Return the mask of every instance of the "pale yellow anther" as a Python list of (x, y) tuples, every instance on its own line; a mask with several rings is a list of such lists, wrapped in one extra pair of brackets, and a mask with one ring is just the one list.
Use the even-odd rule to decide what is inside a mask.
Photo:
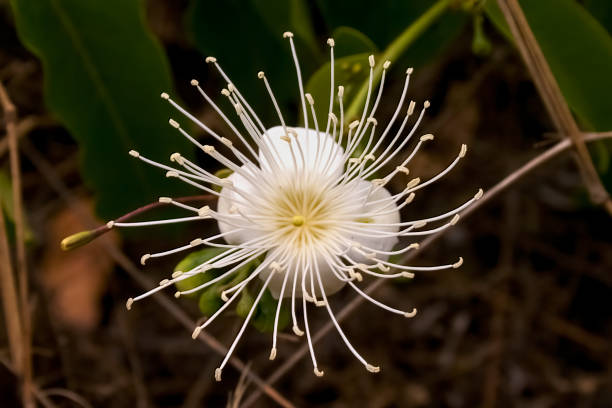
[(466, 144), (462, 144), (461, 149), (459, 155), (460, 159), (461, 158), (465, 157), (467, 150), (467, 146)]
[(229, 301), (229, 299), (227, 295), (226, 291), (222, 291), (220, 296), (223, 301), (225, 302)]
[(169, 279), (164, 279), (159, 282), (159, 286), (165, 286), (169, 284), (170, 283)]
[(476, 200), (480, 199), (483, 195), (483, 189), (479, 189), (475, 196), (474, 197), (475, 201)]
[(265, 76), (264, 72), (263, 71), (259, 71), (257, 74), (257, 76), (259, 79), (263, 79)]
[(352, 121), (349, 125), (349, 129), (351, 129), (351, 130), (358, 126), (360, 122), (359, 120), (356, 120)]
[(204, 145), (203, 147), (203, 151), (208, 154), (213, 154), (211, 153), (215, 152), (215, 148), (213, 146), (209, 145)]
[(162, 92), (164, 93), (160, 93), (162, 94), (160, 95), (162, 99), (168, 100), (169, 98), (169, 94), (165, 92)]
[(455, 215), (451, 220), (449, 224), (451, 225), (455, 225), (459, 220), (460, 219), (460, 215), (459, 214), (455, 214)]
[(134, 150), (130, 150), (129, 153), (130, 156), (137, 158), (140, 156), (139, 152), (138, 152)]
[(381, 263), (378, 263), (377, 266), (377, 268), (383, 272), (387, 272), (390, 271), (390, 267), (385, 265)]
[(215, 380), (218, 382), (222, 381), (221, 380), (221, 376), (222, 372), (221, 368), (217, 368), (215, 371)]
[(375, 65), (375, 60), (374, 55), (370, 55), (368, 58), (369, 64), (371, 68), (372, 66), (372, 69)]
[(227, 97), (231, 96), (230, 95), (230, 92), (226, 89), (224, 87), (221, 91), (221, 94)]
[(416, 105), (415, 101), (411, 100), (409, 104), (408, 110), (407, 111), (407, 115), (409, 116), (413, 114)]
[(454, 263), (452, 267), (455, 269), (459, 268), (463, 263), (463, 259), (461, 256), (458, 261), (455, 263)]
[(202, 330), (202, 328), (203, 327), (199, 326), (195, 328), (192, 334), (192, 338), (195, 339), (199, 336)]
[(419, 179), (418, 177), (411, 180), (407, 183), (406, 189), (410, 189), (416, 186), (420, 183), (420, 177)]
[(333, 38), (329, 38), (327, 39), (327, 43), (330, 47), (334, 47), (335, 45), (335, 40)]
[(200, 238), (196, 238), (190, 242), (190, 246), (194, 247), (195, 246), (201, 245), (203, 242), (204, 241)]
[(299, 336), (303, 336), (304, 334), (304, 333), (299, 327), (294, 325), (292, 328), (292, 332), (293, 331), (295, 335)]
[(434, 139), (434, 135), (432, 134), (426, 134), (420, 137), (420, 141), (424, 142), (426, 141), (430, 141)]
[(342, 98), (344, 93), (344, 86), (340, 85), (339, 87), (338, 85), (338, 97)]
[(276, 348), (272, 348), (270, 352), (269, 360), (273, 360), (275, 359), (277, 354), (277, 350)]
[(108, 221), (106, 224), (107, 228), (112, 229), (114, 226), (115, 222), (113, 221)]
[(384, 70), (385, 69), (388, 69), (391, 63), (391, 61), (387, 60), (386, 60), (383, 65)]
[(182, 292), (178, 291), (174, 293), (174, 297), (178, 299), (179, 297), (180, 299), (181, 294), (181, 293)]
[(134, 302), (134, 299), (133, 298), (129, 298), (128, 300), (127, 298), (126, 304), (126, 308), (127, 310), (131, 310), (131, 308)]
[(364, 158), (364, 161), (371, 160), (375, 160), (376, 156), (371, 153), (367, 154)]
[(242, 115), (244, 111), (242, 107), (239, 103), (238, 103), (234, 105), (234, 107), (236, 111), (237, 115), (241, 116)]
[(374, 126), (377, 126), (378, 123), (376, 119), (372, 117), (369, 117), (367, 120), (368, 123), (373, 123)]
[(197, 86), (199, 85), (199, 81), (195, 79), (192, 79), (190, 82), (191, 85), (193, 86)]
[(160, 203), (170, 203), (172, 202), (172, 198), (168, 197), (159, 197), (158, 200)]
[(411, 312), (405, 312), (404, 315), (406, 318), (410, 318), (414, 317), (417, 313), (417, 309), (415, 308), (413, 308)]
[(170, 159), (172, 162), (176, 162), (180, 164), (181, 164), (182, 160), (182, 157), (180, 153), (176, 152), (172, 154), (171, 153)]
[(413, 229), (418, 229), (424, 227), (427, 223), (424, 221), (418, 221), (413, 224)]
[(405, 200), (405, 202), (406, 204), (410, 204), (414, 199), (415, 195), (415, 193), (411, 192)]
[(314, 371), (314, 374), (318, 377), (322, 377), (324, 375), (324, 371), (320, 370), (316, 367), (315, 367), (313, 371)]
[(198, 216), (201, 217), (208, 217), (210, 214), (210, 207), (206, 205), (207, 206), (204, 206), (199, 209), (198, 210)]
[(151, 254), (145, 254), (143, 255), (142, 256), (140, 260), (141, 264), (141, 265), (145, 265), (147, 260), (151, 257)]
[(331, 119), (335, 126), (336, 124), (337, 126), (338, 120), (338, 119), (336, 115), (332, 112), (330, 112), (328, 116)]
[(166, 177), (170, 178), (171, 177), (179, 177), (179, 173), (175, 171), (174, 171), (170, 170), (172, 171), (167, 171), (166, 173)]
[(314, 99), (310, 93), (306, 93), (305, 96), (306, 99), (310, 105), (313, 105), (314, 103)]
[(289, 31), (287, 31), (283, 33), (283, 38), (293, 38), (293, 33)]
[(235, 92), (236, 90), (235, 86), (231, 83), (228, 83), (227, 86), (228, 91), (231, 92)]
[(409, 169), (404, 166), (397, 166), (396, 169), (397, 171), (406, 175), (410, 174), (409, 173)]
[(173, 272), (171, 276), (173, 277), (171, 278), (176, 278), (182, 275), (184, 273), (181, 271), (176, 271), (174, 272)]
[(232, 144), (231, 140), (228, 139), (224, 137), (221, 137), (220, 141), (224, 144), (229, 147), (232, 147), (233, 144)]
[(367, 363), (366, 368), (369, 372), (376, 373), (380, 372), (380, 367), (371, 365), (372, 364), (368, 364)]
[(414, 278), (414, 273), (408, 272), (404, 272), (406, 271), (402, 272), (401, 271), (401, 276), (405, 278), (410, 279)]
[(408, 248), (413, 249), (417, 249), (421, 246), (420, 245), (419, 243), (413, 243), (409, 245)]
[(407, 69), (406, 72), (407, 75), (411, 75), (413, 72), (413, 68), (411, 67)]
[(209, 57), (206, 57), (205, 62), (208, 63), (215, 63), (217, 61), (215, 57), (211, 56), (207, 56)]
[(428, 108), (430, 107), (430, 103), (427, 99), (424, 103), (424, 108)]

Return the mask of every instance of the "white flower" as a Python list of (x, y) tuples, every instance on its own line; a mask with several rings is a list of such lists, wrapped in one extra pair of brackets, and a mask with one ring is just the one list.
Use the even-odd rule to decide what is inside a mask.
[[(225, 252), (188, 271), (176, 272), (157, 287), (127, 302), (127, 306), (177, 282), (212, 269), (224, 268), (223, 274), (197, 287), (175, 295), (196, 292), (231, 276), (244, 265), (266, 256), (246, 279), (223, 292), (224, 305), (193, 333), (194, 338), (220, 314), (233, 303), (251, 281), (260, 278), (263, 282), (253, 305), (228, 353), (215, 373), (217, 380), (245, 329), (263, 293), (268, 288), (275, 298), (289, 298), (294, 332), (299, 336), (306, 334), (315, 374), (320, 376), (308, 324), (308, 303), (326, 308), (337, 330), (349, 349), (370, 372), (378, 372), (380, 368), (368, 363), (353, 347), (336, 320), (327, 298), (346, 285), (374, 304), (390, 312), (409, 317), (416, 315), (416, 309), (407, 312), (385, 305), (366, 294), (356, 285), (367, 275), (377, 278), (413, 277), (413, 271), (459, 268), (463, 260), (440, 266), (422, 267), (399, 265), (388, 261), (389, 257), (418, 248), (418, 243), (406, 243), (394, 250), (402, 238), (415, 238), (434, 233), (455, 224), (461, 211), (482, 195), (482, 190), (461, 206), (441, 215), (420, 220), (400, 221), (400, 210), (413, 200), (416, 191), (436, 181), (449, 172), (466, 153), (466, 145), (462, 146), (456, 159), (438, 175), (424, 182), (417, 178), (407, 180), (405, 189), (394, 195), (384, 187), (394, 177), (406, 177), (409, 172), (407, 166), (424, 142), (434, 139), (430, 133), (420, 137), (412, 151), (405, 157), (400, 156), (412, 138), (429, 104), (425, 102), (409, 132), (407, 125), (415, 110), (415, 101), (405, 102), (411, 70), (407, 70), (402, 94), (392, 118), (380, 132), (374, 116), (381, 98), (388, 62), (384, 62), (381, 84), (372, 105), (375, 60), (370, 56), (370, 84), (361, 119), (344, 126), (343, 87), (334, 85), (334, 42), (330, 38), (331, 70), (329, 113), (326, 125), (316, 123), (313, 96), (304, 93), (299, 65), (291, 33), (284, 33), (290, 43), (297, 74), (299, 92), (305, 125), (301, 127), (289, 127), (285, 122), (266, 76), (261, 72), (257, 75), (264, 83), (281, 125), (267, 129), (213, 57), (206, 58), (228, 83), (222, 92), (233, 105), (242, 130), (228, 118), (193, 79), (192, 84), (234, 132), (234, 142), (217, 134), (163, 93), (163, 98), (219, 142), (217, 146), (202, 145), (171, 119), (170, 124), (201, 149), (234, 173), (223, 180), (175, 152), (170, 159), (179, 166), (175, 168), (149, 160), (133, 150), (130, 155), (167, 171), (167, 176), (177, 178), (218, 197), (217, 209), (193, 207), (166, 197), (159, 199), (192, 212), (194, 216), (158, 221), (130, 223), (110, 222), (109, 226), (122, 227), (152, 225), (206, 219), (216, 219), (220, 233), (208, 238), (199, 238), (181, 247), (161, 253), (143, 255), (142, 261), (205, 245), (227, 248)], [(282, 302), (278, 301), (270, 359), (276, 356), (278, 318)], [(375, 179), (390, 163), (395, 165), (384, 177)], [(440, 221), (444, 222), (433, 229), (423, 230), (424, 225)], [(336, 97), (340, 112), (331, 112)], [(403, 117), (396, 130), (392, 131), (399, 117)], [(214, 185), (222, 187), (219, 193)]]

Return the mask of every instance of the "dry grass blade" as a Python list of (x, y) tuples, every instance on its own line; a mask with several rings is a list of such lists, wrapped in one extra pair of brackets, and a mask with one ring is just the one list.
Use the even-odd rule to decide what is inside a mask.
[(578, 164), (583, 180), (593, 202), (598, 205), (603, 205), (612, 216), (612, 200), (602, 183), (595, 168), (583, 138), (548, 64), (517, 0), (497, 0), (500, 8), (512, 32), (517, 46), (538, 90), (552, 120), (558, 131), (572, 140), (577, 156)]
[(8, 141), (12, 186), (17, 255), (16, 259), (16, 268), (18, 275), (19, 300), (20, 304), (22, 354), (20, 363), (21, 367), (20, 372), (22, 380), (22, 403), (25, 408), (34, 407), (34, 400), (30, 389), (32, 385), (31, 340), (31, 319), (29, 305), (29, 296), (25, 241), (25, 229), (21, 181), (21, 174), (18, 145), (17, 122), (17, 111), (4, 87), (0, 82), (0, 104), (3, 110)]

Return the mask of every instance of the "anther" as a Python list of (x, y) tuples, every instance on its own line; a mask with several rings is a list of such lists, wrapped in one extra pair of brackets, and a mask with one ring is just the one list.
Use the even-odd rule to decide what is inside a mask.
[(140, 156), (139, 152), (138, 152), (134, 150), (130, 150), (129, 153), (132, 157), (138, 158)]
[(131, 310), (131, 308), (134, 302), (134, 299), (132, 298), (128, 298), (126, 302), (126, 308), (127, 310)]
[(181, 294), (181, 293), (182, 292), (178, 291), (174, 293), (174, 297), (177, 299), (180, 298)]
[(358, 282), (362, 282), (363, 278), (362, 274), (358, 272), (354, 272), (354, 276), (355, 278)]
[(374, 67), (375, 65), (375, 60), (374, 55), (370, 55), (368, 58), (369, 63), (370, 67)]
[(475, 196), (474, 197), (475, 201), (476, 200), (480, 199), (483, 195), (483, 189), (479, 189)]
[(243, 114), (244, 111), (242, 107), (239, 103), (238, 103), (234, 105), (236, 112), (239, 116)]
[(164, 286), (168, 284), (169, 284), (170, 280), (169, 282), (169, 279), (164, 279), (159, 282), (159, 286)]
[(401, 276), (405, 278), (410, 279), (414, 278), (414, 273), (403, 271), (405, 272), (401, 272)]
[(371, 365), (372, 364), (366, 364), (366, 368), (369, 372), (376, 373), (380, 372), (380, 367)]
[(360, 120), (355, 120), (349, 124), (349, 129), (353, 129), (358, 126), (360, 122), (358, 121)]
[(409, 105), (407, 112), (408, 117), (414, 113), (415, 105), (416, 105), (415, 101), (411, 100), (409, 104)]
[(305, 97), (310, 105), (313, 105), (314, 104), (314, 100), (311, 94), (306, 92)]
[(143, 255), (142, 256), (140, 260), (141, 264), (141, 265), (145, 265), (147, 260), (151, 257), (151, 254), (145, 254)]
[(317, 307), (322, 307), (326, 305), (327, 303), (324, 301), (323, 300), (319, 301), (315, 299), (315, 302), (314, 302)]
[(168, 100), (169, 98), (169, 94), (165, 92), (162, 92), (164, 93), (160, 93), (162, 94), (160, 95), (162, 99)]
[(174, 162), (176, 162), (182, 165), (184, 163), (184, 159), (181, 155), (180, 153), (176, 152), (170, 156), (170, 160)]
[(257, 74), (257, 76), (259, 79), (263, 79), (265, 76), (264, 72), (263, 71), (259, 71)]
[(173, 127), (178, 129), (180, 126), (178, 122), (177, 122), (173, 119), (169, 119), (169, 124)]
[(460, 216), (459, 214), (455, 214), (455, 215), (451, 220), (449, 224), (451, 225), (455, 225), (459, 220)]
[(405, 312), (403, 317), (410, 318), (414, 317), (417, 313), (417, 309), (415, 308), (413, 308), (411, 312)]
[(190, 82), (191, 85), (194, 86), (198, 86), (199, 84), (199, 83), (196, 79), (192, 79)]
[(227, 297), (226, 291), (222, 291), (220, 296), (221, 298), (224, 302), (228, 302), (229, 300), (228, 295)]
[(327, 43), (330, 47), (334, 47), (335, 45), (335, 40), (333, 38), (329, 38), (327, 39)]
[(204, 206), (199, 209), (198, 210), (198, 216), (202, 217), (206, 217), (210, 215), (210, 207), (208, 206)]
[(340, 85), (339, 87), (338, 85), (338, 97), (342, 98), (344, 93), (344, 86)]
[(195, 246), (201, 245), (203, 241), (201, 238), (196, 238), (190, 242), (190, 246), (194, 247)]
[(227, 86), (228, 91), (231, 92), (235, 92), (236, 90), (235, 86), (231, 83), (228, 83)]
[(335, 124), (333, 125), (337, 125), (338, 121), (337, 116), (332, 112), (330, 112), (328, 116), (329, 116), (329, 117), (332, 121)]
[(421, 246), (420, 245), (419, 243), (413, 243), (409, 245), (408, 248), (413, 249), (417, 249)]
[(314, 374), (318, 377), (322, 377), (324, 375), (324, 371), (319, 370), (317, 367), (314, 367)]
[(204, 145), (203, 147), (203, 151), (208, 154), (212, 154), (215, 150), (215, 148), (213, 146), (209, 145)]
[(413, 200), (415, 196), (415, 193), (413, 192), (411, 193), (410, 193), (408, 197), (405, 200), (405, 204), (410, 204)]
[(419, 179), (418, 177), (411, 180), (407, 183), (406, 189), (410, 189), (416, 186), (420, 183), (420, 177)]
[(176, 278), (182, 275), (184, 273), (181, 271), (176, 271), (174, 272), (173, 272), (171, 276), (173, 277), (171, 278)]
[(215, 368), (215, 380), (218, 382), (222, 381), (221, 380), (221, 376), (222, 372), (221, 368), (217, 368), (216, 370)]
[(220, 137), (222, 138), (220, 139), (222, 143), (229, 147), (232, 147), (233, 144), (232, 144), (231, 140), (228, 139), (224, 137)]
[(387, 60), (386, 60), (383, 65), (384, 70), (385, 69), (388, 69), (391, 63), (391, 61)]
[(293, 38), (293, 33), (289, 31), (287, 31), (283, 33), (283, 38)]
[(378, 263), (377, 266), (378, 269), (384, 272), (386, 272), (390, 271), (390, 267), (387, 266), (381, 263)]
[(292, 328), (293, 331), (295, 335), (299, 336), (303, 336), (304, 334), (304, 333), (299, 327), (294, 325)]
[(377, 121), (374, 117), (370, 117), (366, 120), (368, 121), (366, 122), (373, 123), (374, 126), (377, 126), (378, 122)]
[(406, 72), (407, 75), (411, 75), (413, 72), (413, 68), (411, 67), (407, 69)]
[(221, 91), (221, 94), (227, 97), (231, 96), (230, 95), (230, 92), (226, 89), (224, 87)]
[(407, 175), (409, 174), (409, 169), (404, 166), (397, 166), (396, 169), (397, 171)]
[(167, 171), (166, 173), (166, 177), (177, 177), (179, 176), (178, 172), (174, 171)]
[(429, 108), (430, 106), (430, 102), (427, 100), (426, 100), (423, 105), (425, 109), (426, 108)]
[(467, 146), (466, 144), (462, 144), (460, 152), (459, 157), (462, 158), (466, 155), (467, 150)]
[(115, 222), (113, 221), (108, 221), (106, 224), (107, 228), (112, 229), (114, 226)]
[(218, 60), (216, 58), (212, 56), (209, 56), (205, 58), (205, 62), (208, 63), (214, 63)]
[(194, 339), (195, 340), (200, 334), (202, 330), (202, 328), (203, 327), (199, 326), (195, 328), (192, 334), (192, 339)]
[(420, 141), (425, 142), (425, 141), (429, 141), (434, 139), (434, 135), (432, 134), (426, 134), (420, 137)]
[(274, 360), (276, 357), (277, 353), (277, 349), (275, 347), (271, 349), (270, 353), (269, 360)]
[(461, 257), (459, 257), (459, 260), (457, 262), (453, 264), (453, 268), (456, 269), (460, 267), (463, 263), (463, 258)]
[(170, 203), (172, 202), (172, 198), (168, 197), (159, 197), (158, 201), (161, 203)]
[(424, 227), (427, 223), (424, 221), (418, 221), (413, 224), (413, 229), (418, 229)]

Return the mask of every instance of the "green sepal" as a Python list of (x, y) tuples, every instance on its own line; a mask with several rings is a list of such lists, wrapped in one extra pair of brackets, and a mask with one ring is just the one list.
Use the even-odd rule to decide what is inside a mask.
[[(226, 251), (227, 248), (208, 247), (191, 253), (178, 263), (174, 270), (175, 271), (187, 272), (216, 256)], [(193, 276), (177, 282), (175, 284), (178, 291), (186, 291), (201, 285), (218, 276), (219, 276), (220, 270), (216, 269), (212, 269), (203, 273), (199, 273)], [(189, 297), (194, 297), (198, 295), (197, 293), (183, 295)]]

